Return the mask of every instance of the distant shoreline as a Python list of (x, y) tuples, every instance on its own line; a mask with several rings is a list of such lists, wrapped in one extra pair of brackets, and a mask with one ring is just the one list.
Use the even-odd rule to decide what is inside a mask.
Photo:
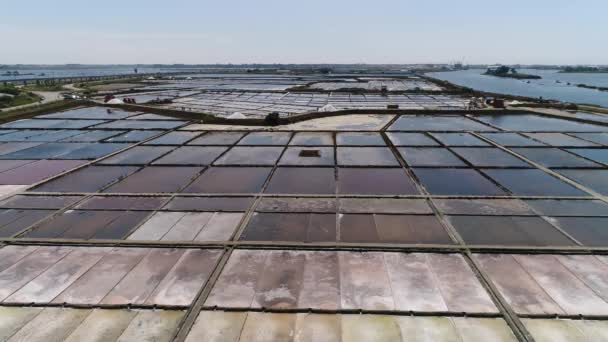
[(570, 74), (607, 74), (608, 72), (608, 70), (596, 71), (569, 71), (561, 70), (557, 72), (559, 73)]
[(608, 67), (604, 66), (593, 66), (595, 67), (587, 66), (575, 66), (573, 67), (569, 66), (561, 69), (558, 73), (577, 73), (588, 74), (597, 73), (601, 74), (608, 73)]

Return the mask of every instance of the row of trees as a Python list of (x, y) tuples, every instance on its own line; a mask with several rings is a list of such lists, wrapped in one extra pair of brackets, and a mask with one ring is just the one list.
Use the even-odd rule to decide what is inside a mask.
[(565, 72), (608, 72), (608, 67), (604, 67), (602, 68), (598, 67), (586, 66), (566, 66), (568, 67), (564, 67), (562, 71)]

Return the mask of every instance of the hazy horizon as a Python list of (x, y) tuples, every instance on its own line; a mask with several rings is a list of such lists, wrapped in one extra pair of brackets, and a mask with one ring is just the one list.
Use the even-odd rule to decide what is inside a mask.
[(3, 47), (0, 64), (254, 64), (443, 64), (459, 61), (469, 64), (520, 64), (559, 65), (606, 64), (608, 60), (608, 46), (602, 43), (608, 30), (608, 22), (604, 18), (608, 5), (605, 1), (591, 0), (576, 2), (561, 0), (513, 1), (506, 3), (491, 3), (481, 0), (417, 2), (407, 0), (371, 2), (355, 1), (328, 2), (316, 0), (293, 4), (273, 0), (253, 2), (239, 1), (228, 3), (186, 0), (168, 2), (135, 0), (127, 3), (114, 0), (85, 4), (72, 0), (59, 0), (54, 2), (12, 2), (4, 4), (0, 19), (0, 43)]
[[(0, 66), (44, 67), (103, 67), (126, 66), (130, 67), (134, 66), (149, 67), (161, 66), (164, 67), (209, 67), (216, 66), (220, 67), (235, 66), (250, 66), (254, 65), (269, 66), (277, 65), (314, 66), (322, 66), (326, 65), (333, 66), (348, 66), (352, 65), (375, 66), (408, 66), (431, 65), (449, 65), (454, 63), (398, 63), (393, 64), (381, 63), (324, 63), (320, 64), (312, 63), (236, 63), (226, 62), (224, 63), (213, 63), (209, 64), (205, 63), (196, 64), (180, 63), (167, 64), (155, 63), (125, 63), (103, 64), (72, 63), (56, 64), (43, 63), (35, 64), (28, 64), (18, 63), (12, 64), (0, 63)], [(553, 67), (557, 68), (567, 66), (591, 66), (606, 67), (608, 64), (529, 64), (507, 63), (499, 63), (506, 65), (519, 65), (523, 67), (544, 67), (549, 68)], [(478, 63), (476, 64), (465, 64), (465, 66), (488, 66), (496, 63)]]

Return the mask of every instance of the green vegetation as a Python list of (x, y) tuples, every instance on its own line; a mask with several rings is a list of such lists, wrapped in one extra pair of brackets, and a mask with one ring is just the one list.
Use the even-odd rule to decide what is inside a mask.
[(19, 95), (20, 90), (13, 85), (6, 85), (4, 86), (0, 86), (0, 93), (14, 95), (14, 96)]
[(580, 66), (569, 66), (564, 68), (559, 72), (562, 73), (608, 73), (608, 67), (600, 67)]
[(92, 88), (100, 86), (110, 85), (124, 83), (136, 84), (143, 81), (142, 85), (145, 84), (145, 80), (143, 76), (141, 77), (127, 76), (129, 77), (120, 77), (111, 79), (103, 80), (92, 81), (80, 82), (74, 84), (75, 87), (82, 88)]
[(62, 85), (56, 84), (27, 84), (29, 85), (23, 87), (22, 89), (29, 91), (62, 91), (66, 90)]
[(86, 105), (90, 106), (91, 102), (76, 100), (65, 100), (63, 101), (59, 101), (43, 104), (39, 104), (17, 109), (9, 109), (3, 110), (0, 114), (0, 123), (19, 119), (28, 118), (38, 115), (52, 113)]
[(89, 97), (94, 96), (97, 92), (97, 90), (89, 89), (87, 87), (87, 89), (81, 92), (83, 96)]
[(518, 73), (516, 69), (505, 66), (500, 66), (496, 68), (488, 68), (484, 74), (492, 76), (509, 78), (520, 79), (541, 79), (541, 77), (537, 75), (533, 75), (525, 74)]
[[(40, 97), (28, 91), (18, 88), (17, 88), (12, 85), (8, 85), (4, 86), (0, 86), (0, 108), (5, 108), (23, 105), (33, 103), (40, 101)], [(7, 94), (9, 95), (2, 95)]]

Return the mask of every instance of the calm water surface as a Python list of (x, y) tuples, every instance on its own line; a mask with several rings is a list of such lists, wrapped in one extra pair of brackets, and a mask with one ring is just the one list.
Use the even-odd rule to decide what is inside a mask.
[[(70, 77), (105, 76), (108, 75), (121, 75), (134, 74), (134, 67), (125, 66), (89, 67), (77, 67), (71, 68), (63, 66), (55, 68), (51, 67), (29, 68), (25, 68), (11, 67), (0, 69), (0, 81), (10, 81), (28, 79), (36, 79)], [(164, 73), (169, 72), (184, 71), (183, 69), (161, 68), (146, 67), (138, 67), (138, 73)], [(8, 75), (5, 73), (18, 71), (19, 75)]]
[(608, 107), (608, 92), (576, 87), (576, 83), (603, 87), (608, 87), (608, 73), (587, 74), (559, 73), (555, 70), (531, 70), (523, 69), (518, 72), (539, 75), (543, 78), (539, 80), (520, 80), (482, 75), (485, 70), (479, 69), (471, 69), (459, 71), (429, 73), (428, 75), (435, 78), (448, 81), (455, 84), (472, 88), (478, 90), (505, 94), (558, 100), (567, 102), (598, 105)]

